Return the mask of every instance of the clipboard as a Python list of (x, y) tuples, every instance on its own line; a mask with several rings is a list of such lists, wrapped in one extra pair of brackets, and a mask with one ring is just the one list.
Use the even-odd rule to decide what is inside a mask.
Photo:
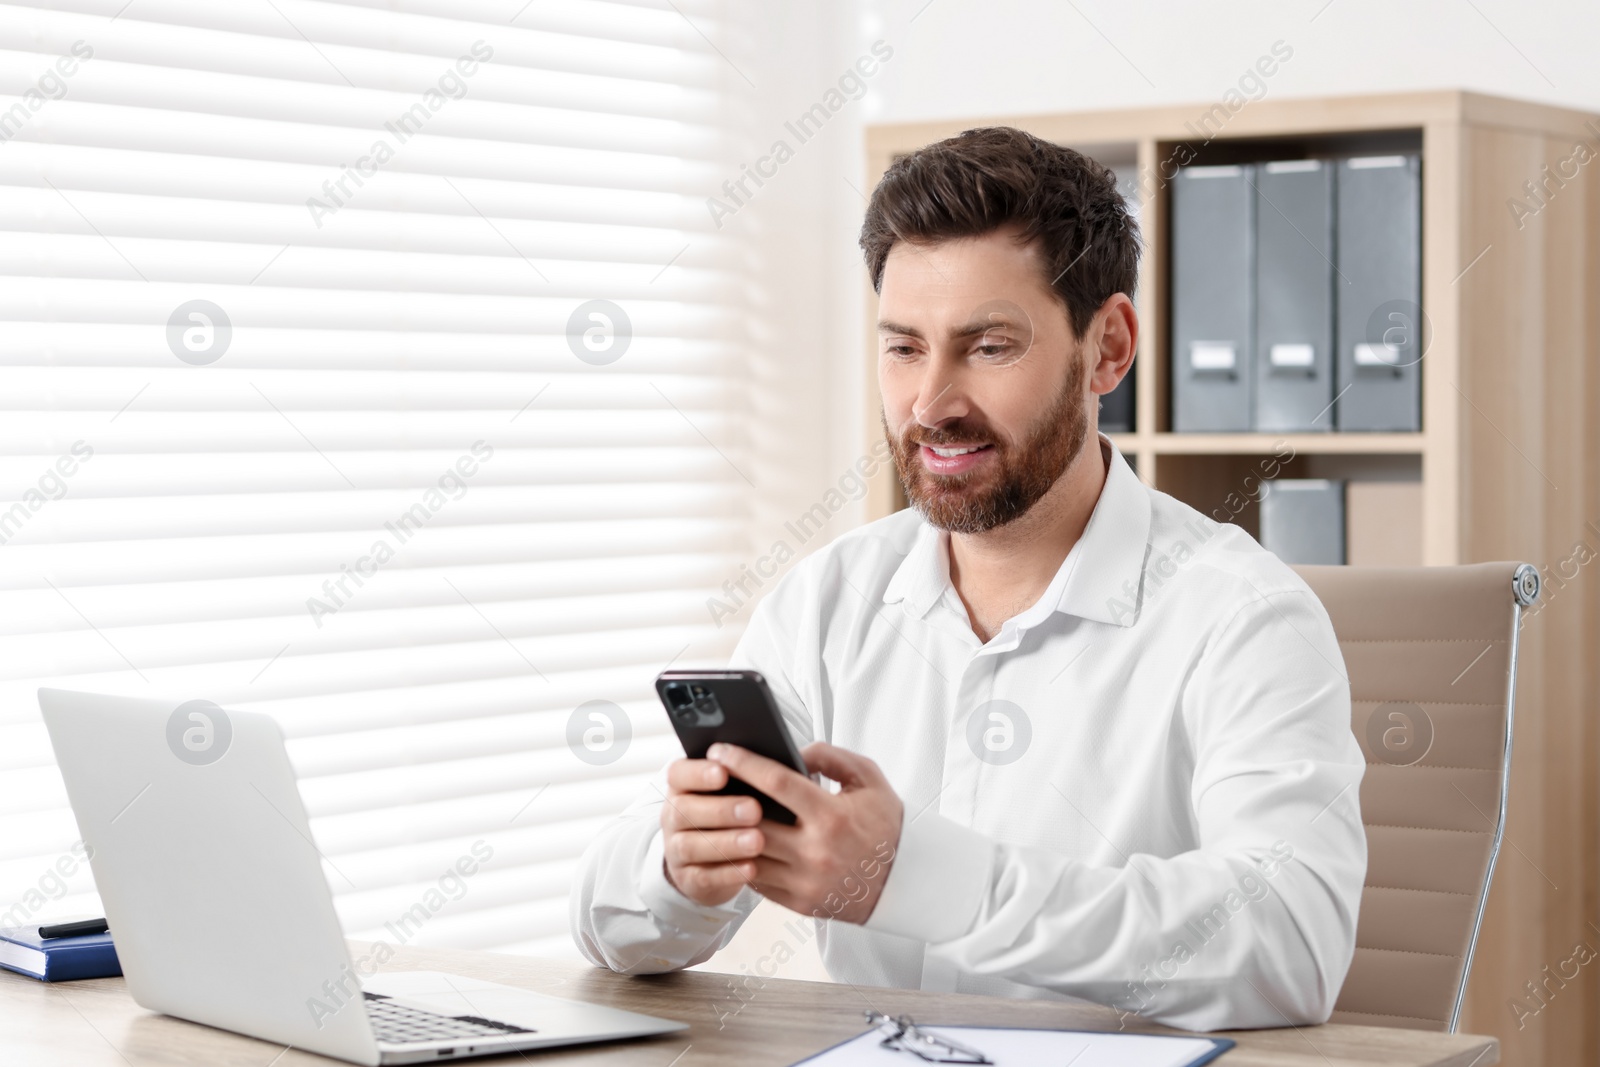
[[(1164, 1035), (1004, 1027), (945, 1026), (921, 1023), (917, 1029), (937, 1037), (946, 1037), (985, 1054), (994, 1067), (1160, 1067), (1198, 1067), (1215, 1059), (1236, 1045), (1231, 1039), (1180, 1035)], [(930, 1062), (915, 1054), (882, 1044), (883, 1033), (873, 1028), (791, 1065), (798, 1067), (921, 1067)]]

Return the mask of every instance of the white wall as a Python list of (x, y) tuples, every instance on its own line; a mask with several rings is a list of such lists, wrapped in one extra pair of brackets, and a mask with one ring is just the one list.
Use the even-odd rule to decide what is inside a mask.
[(860, 0), (864, 14), (904, 44), (865, 104), (871, 122), (1216, 101), (1276, 39), (1293, 47), (1294, 55), (1271, 80), (1270, 94), (1289, 97), (1458, 87), (1600, 111), (1600, 67), (1593, 52), (1600, 37), (1600, 5), (1587, 0), (1246, 0), (1186, 3), (1150, 0), (934, 0), (918, 13), (925, 0)]
[[(727, 576), (745, 588), (722, 599), (737, 610), (718, 620), (735, 628), (749, 619), (752, 594), (766, 593), (788, 566), (752, 585), (747, 575), (781, 538), (797, 559), (860, 521), (861, 510), (848, 483), (845, 504), (819, 534), (802, 542), (784, 528), (826, 498), (860, 456), (863, 380), (859, 359), (860, 298), (845, 280), (858, 278), (860, 257), (855, 245), (862, 204), (845, 179), (861, 185), (861, 100), (848, 101), (804, 141), (787, 126), (821, 100), (859, 56), (850, 29), (857, 19), (851, 0), (773, 0), (758, 7), (740, 0), (727, 0), (727, 20), (715, 25), (708, 8), (694, 11), (696, 29), (704, 28), (725, 58), (722, 74), (736, 101), (724, 119), (731, 142), (719, 181), (744, 182), (743, 188), (706, 187), (707, 210), (719, 223), (718, 233), (735, 239), (750, 250), (742, 291), (728, 295), (747, 310), (751, 411), (739, 466), (756, 490), (749, 495), (757, 525), (741, 567)], [(771, 148), (781, 139), (793, 155), (774, 163)], [(754, 167), (767, 173), (758, 183), (748, 175)]]

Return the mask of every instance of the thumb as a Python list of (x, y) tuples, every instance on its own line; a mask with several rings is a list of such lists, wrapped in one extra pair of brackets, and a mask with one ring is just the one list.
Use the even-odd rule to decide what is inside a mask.
[(882, 784), (887, 781), (875, 762), (863, 756), (826, 742), (815, 742), (801, 751), (807, 770), (821, 774), (847, 788), (860, 788)]

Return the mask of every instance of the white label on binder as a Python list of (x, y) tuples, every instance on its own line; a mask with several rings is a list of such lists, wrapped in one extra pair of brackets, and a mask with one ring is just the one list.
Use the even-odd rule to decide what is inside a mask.
[(1315, 358), (1315, 350), (1312, 344), (1276, 344), (1271, 346), (1269, 356), (1270, 365), (1275, 368), (1310, 368), (1314, 366)]
[(1401, 353), (1398, 348), (1384, 344), (1359, 343), (1355, 345), (1353, 350), (1354, 362), (1357, 367), (1394, 367), (1401, 361)]
[(1389, 156), (1355, 157), (1347, 160), (1347, 165), (1352, 169), (1377, 169), (1401, 167), (1405, 166), (1407, 161), (1406, 156), (1395, 155)]
[(1194, 341), (1190, 347), (1190, 358), (1191, 368), (1196, 371), (1234, 371), (1237, 365), (1236, 349), (1234, 343), (1223, 341)]

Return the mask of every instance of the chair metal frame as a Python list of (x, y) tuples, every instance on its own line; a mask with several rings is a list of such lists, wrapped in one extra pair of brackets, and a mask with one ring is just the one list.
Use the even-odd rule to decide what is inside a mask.
[(1512, 580), (1512, 629), (1510, 642), (1506, 705), (1505, 733), (1498, 810), (1484, 882), (1464, 960), (1461, 979), (1450, 1016), (1447, 1032), (1456, 1034), (1495, 868), (1503, 840), (1507, 816), (1515, 716), (1515, 704), (1520, 628), (1524, 609), (1535, 603), (1540, 593), (1541, 581), (1537, 568), (1524, 562), (1514, 570)]

